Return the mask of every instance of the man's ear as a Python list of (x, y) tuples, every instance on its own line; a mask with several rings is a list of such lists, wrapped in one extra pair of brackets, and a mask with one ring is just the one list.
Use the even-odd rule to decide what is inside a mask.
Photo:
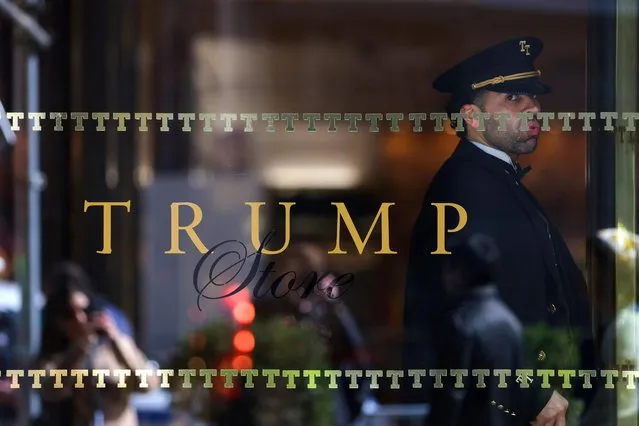
[(481, 112), (480, 108), (476, 105), (472, 104), (464, 104), (460, 109), (460, 114), (464, 117), (465, 126), (467, 130), (471, 128), (476, 130), (479, 126), (479, 121), (477, 113)]

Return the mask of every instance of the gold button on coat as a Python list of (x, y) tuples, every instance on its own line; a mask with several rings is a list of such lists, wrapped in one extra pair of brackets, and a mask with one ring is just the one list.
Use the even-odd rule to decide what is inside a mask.
[(542, 350), (541, 350), (538, 355), (538, 360), (541, 361), (545, 360), (546, 356), (545, 352)]

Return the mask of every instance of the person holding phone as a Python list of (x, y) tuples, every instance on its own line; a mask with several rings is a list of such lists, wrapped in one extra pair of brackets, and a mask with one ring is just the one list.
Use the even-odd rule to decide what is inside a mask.
[[(45, 298), (49, 296), (59, 285), (64, 285), (64, 283), (70, 280), (81, 282), (83, 286), (90, 291), (93, 291), (90, 280), (83, 268), (79, 265), (73, 262), (67, 261), (56, 264), (49, 280), (45, 280), (43, 289)], [(109, 314), (121, 332), (131, 337), (134, 337), (134, 330), (129, 320), (122, 310), (102, 296), (98, 294), (94, 293), (94, 301), (102, 306), (103, 310)]]
[[(47, 375), (42, 379), (41, 396), (45, 403), (44, 423), (50, 425), (91, 426), (138, 426), (138, 421), (135, 411), (129, 402), (129, 396), (134, 392), (148, 392), (159, 385), (157, 374), (136, 375), (135, 370), (149, 368), (147, 358), (131, 338), (120, 331), (111, 317), (82, 281), (67, 280), (60, 282), (48, 296), (43, 318), (43, 337), (41, 351), (37, 361), (38, 367), (46, 370), (59, 369), (88, 369), (91, 373), (84, 380), (85, 386), (79, 389), (74, 386), (77, 379), (70, 375), (63, 378), (63, 388), (54, 388), (54, 378)], [(97, 388), (97, 378), (91, 372), (100, 369), (111, 371), (104, 379), (106, 387)], [(122, 379), (112, 371), (126, 368), (132, 372), (126, 379), (126, 387), (117, 386)]]

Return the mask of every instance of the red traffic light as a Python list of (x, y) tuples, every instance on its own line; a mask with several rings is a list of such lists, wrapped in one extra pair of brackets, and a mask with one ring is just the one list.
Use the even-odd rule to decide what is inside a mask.
[(245, 301), (241, 301), (234, 307), (232, 311), (233, 319), (238, 323), (243, 325), (247, 325), (253, 322), (255, 315), (255, 310), (254, 305), (250, 302)]
[(233, 345), (236, 350), (240, 352), (250, 352), (254, 349), (255, 345), (255, 340), (254, 336), (252, 332), (248, 330), (241, 330), (236, 332), (233, 341)]
[(230, 283), (224, 293), (224, 297), (221, 299), (228, 308), (232, 309), (240, 303), (243, 302), (250, 302), (251, 298), (250, 292), (245, 288), (236, 293), (232, 294), (240, 285), (239, 283)]
[(251, 357), (247, 355), (241, 354), (243, 355), (236, 355), (232, 360), (231, 364), (233, 369), (241, 370), (246, 369), (251, 369), (253, 366), (253, 361)]

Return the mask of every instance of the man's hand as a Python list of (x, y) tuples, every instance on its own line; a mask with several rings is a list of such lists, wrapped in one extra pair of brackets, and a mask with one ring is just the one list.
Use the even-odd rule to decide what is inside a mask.
[(340, 290), (338, 286), (332, 286), (331, 284), (334, 282), (335, 278), (332, 274), (328, 274), (317, 284), (317, 288), (321, 296), (327, 301), (333, 301), (338, 298), (339, 298), (340, 294)]
[(100, 331), (106, 334), (109, 338), (114, 339), (118, 336), (118, 330), (116, 325), (111, 316), (107, 313), (103, 312), (100, 312), (95, 314), (92, 318), (92, 323), (97, 331)]
[(569, 402), (562, 395), (555, 391), (554, 391), (550, 399), (538, 415), (535, 421), (531, 422), (531, 426), (566, 426), (566, 414), (569, 404)]

